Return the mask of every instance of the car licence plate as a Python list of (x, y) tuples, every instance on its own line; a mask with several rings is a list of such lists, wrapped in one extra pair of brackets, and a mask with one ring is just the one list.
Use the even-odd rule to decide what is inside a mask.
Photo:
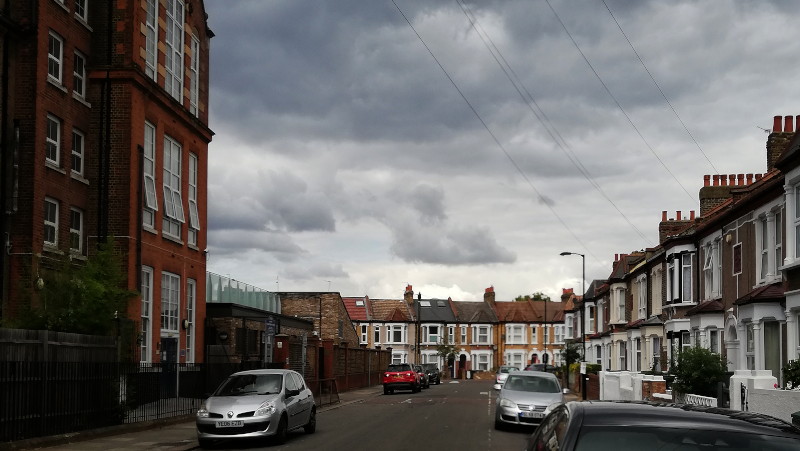
[(241, 420), (235, 420), (233, 421), (217, 421), (216, 423), (216, 427), (219, 428), (239, 427), (243, 427), (243, 421)]
[(538, 412), (534, 412), (522, 411), (524, 412), (520, 412), (519, 416), (521, 417), (528, 418), (544, 418), (544, 413)]

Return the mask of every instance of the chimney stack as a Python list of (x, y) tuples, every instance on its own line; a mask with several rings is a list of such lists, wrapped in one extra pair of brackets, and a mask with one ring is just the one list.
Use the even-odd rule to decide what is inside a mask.
[(485, 289), (484, 298), (484, 302), (488, 304), (494, 309), (494, 308), (496, 304), (494, 288), (495, 287), (491, 286)]
[(771, 171), (774, 167), (775, 163), (788, 145), (794, 133), (794, 116), (774, 116), (773, 129), (767, 139), (766, 147), (767, 153), (767, 172)]

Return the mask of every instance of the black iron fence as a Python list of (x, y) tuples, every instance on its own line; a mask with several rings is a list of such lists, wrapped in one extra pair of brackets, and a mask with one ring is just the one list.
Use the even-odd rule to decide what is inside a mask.
[(226, 363), (204, 364), (156, 364), (85, 362), (36, 362), (0, 361), (0, 443), (38, 437), (54, 435), (127, 423), (132, 423), (193, 414), (208, 394), (214, 390), (227, 376), (237, 371), (263, 367), (259, 362), (235, 364)]

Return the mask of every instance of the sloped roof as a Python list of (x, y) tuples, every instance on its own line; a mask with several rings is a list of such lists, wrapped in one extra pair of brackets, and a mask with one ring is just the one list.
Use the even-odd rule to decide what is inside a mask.
[(744, 305), (754, 303), (777, 302), (785, 300), (785, 293), (781, 282), (759, 287), (746, 294), (735, 301), (735, 305)]
[(374, 321), (401, 321), (408, 322), (413, 321), (413, 317), (405, 300), (379, 299), (377, 300), (370, 300), (370, 306), (372, 311), (371, 320)]
[(701, 303), (694, 307), (693, 307), (686, 311), (686, 315), (689, 316), (697, 314), (712, 313), (719, 313), (724, 312), (724, 305), (718, 300), (709, 300)]
[(414, 314), (419, 313), (419, 322), (429, 322), (452, 323), (456, 321), (456, 317), (451, 309), (449, 300), (437, 299), (421, 299), (419, 300), (414, 300), (413, 306)]
[(498, 323), (498, 317), (492, 309), (490, 305), (485, 302), (476, 302), (452, 301), (458, 314), (456, 319), (460, 322), (485, 323)]
[(368, 298), (364, 297), (343, 297), (342, 299), (351, 321), (367, 321), (369, 317), (367, 311)]
[(532, 307), (530, 301), (512, 301), (508, 302), (495, 302), (494, 309), (499, 322), (530, 323), (537, 321), (541, 321), (541, 319), (537, 317), (536, 313)]

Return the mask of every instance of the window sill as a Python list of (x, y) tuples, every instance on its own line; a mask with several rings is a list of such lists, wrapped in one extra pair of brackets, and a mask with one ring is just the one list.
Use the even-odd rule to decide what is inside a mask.
[(70, 253), (70, 259), (75, 260), (86, 261), (88, 260), (87, 256), (83, 255), (82, 252), (83, 251), (73, 250), (71, 248)]
[(93, 32), (93, 30), (84, 17), (82, 17), (76, 13), (75, 12), (74, 16), (77, 21), (86, 28), (89, 32)]
[(183, 246), (184, 244), (182, 240), (178, 237), (176, 237), (165, 233), (161, 235), (163, 239), (164, 239), (180, 245)]
[(69, 13), (69, 9), (68, 8), (62, 0), (53, 0), (54, 3), (60, 7), (66, 12)]
[(72, 171), (71, 176), (72, 179), (89, 186), (89, 180), (85, 178), (81, 175), (77, 173), (73, 172)]
[(43, 248), (43, 252), (45, 252), (60, 255), (64, 255), (64, 252), (59, 249), (58, 250), (57, 244), (48, 243), (44, 243)]
[(72, 94), (73, 99), (74, 99), (85, 106), (91, 109), (91, 105), (87, 100), (86, 102), (85, 97), (79, 95), (77, 92), (73, 91)]
[(66, 94), (68, 92), (67, 88), (63, 85), (62, 86), (61, 82), (53, 78), (49, 75), (48, 74), (47, 80), (48, 84), (49, 84), (59, 90)]
[(158, 235), (158, 231), (154, 228), (147, 225), (143, 225), (142, 227), (143, 231), (156, 235)]
[(47, 168), (60, 173), (64, 175), (66, 175), (66, 171), (60, 167), (59, 168), (58, 164), (50, 160), (45, 160), (45, 164)]

